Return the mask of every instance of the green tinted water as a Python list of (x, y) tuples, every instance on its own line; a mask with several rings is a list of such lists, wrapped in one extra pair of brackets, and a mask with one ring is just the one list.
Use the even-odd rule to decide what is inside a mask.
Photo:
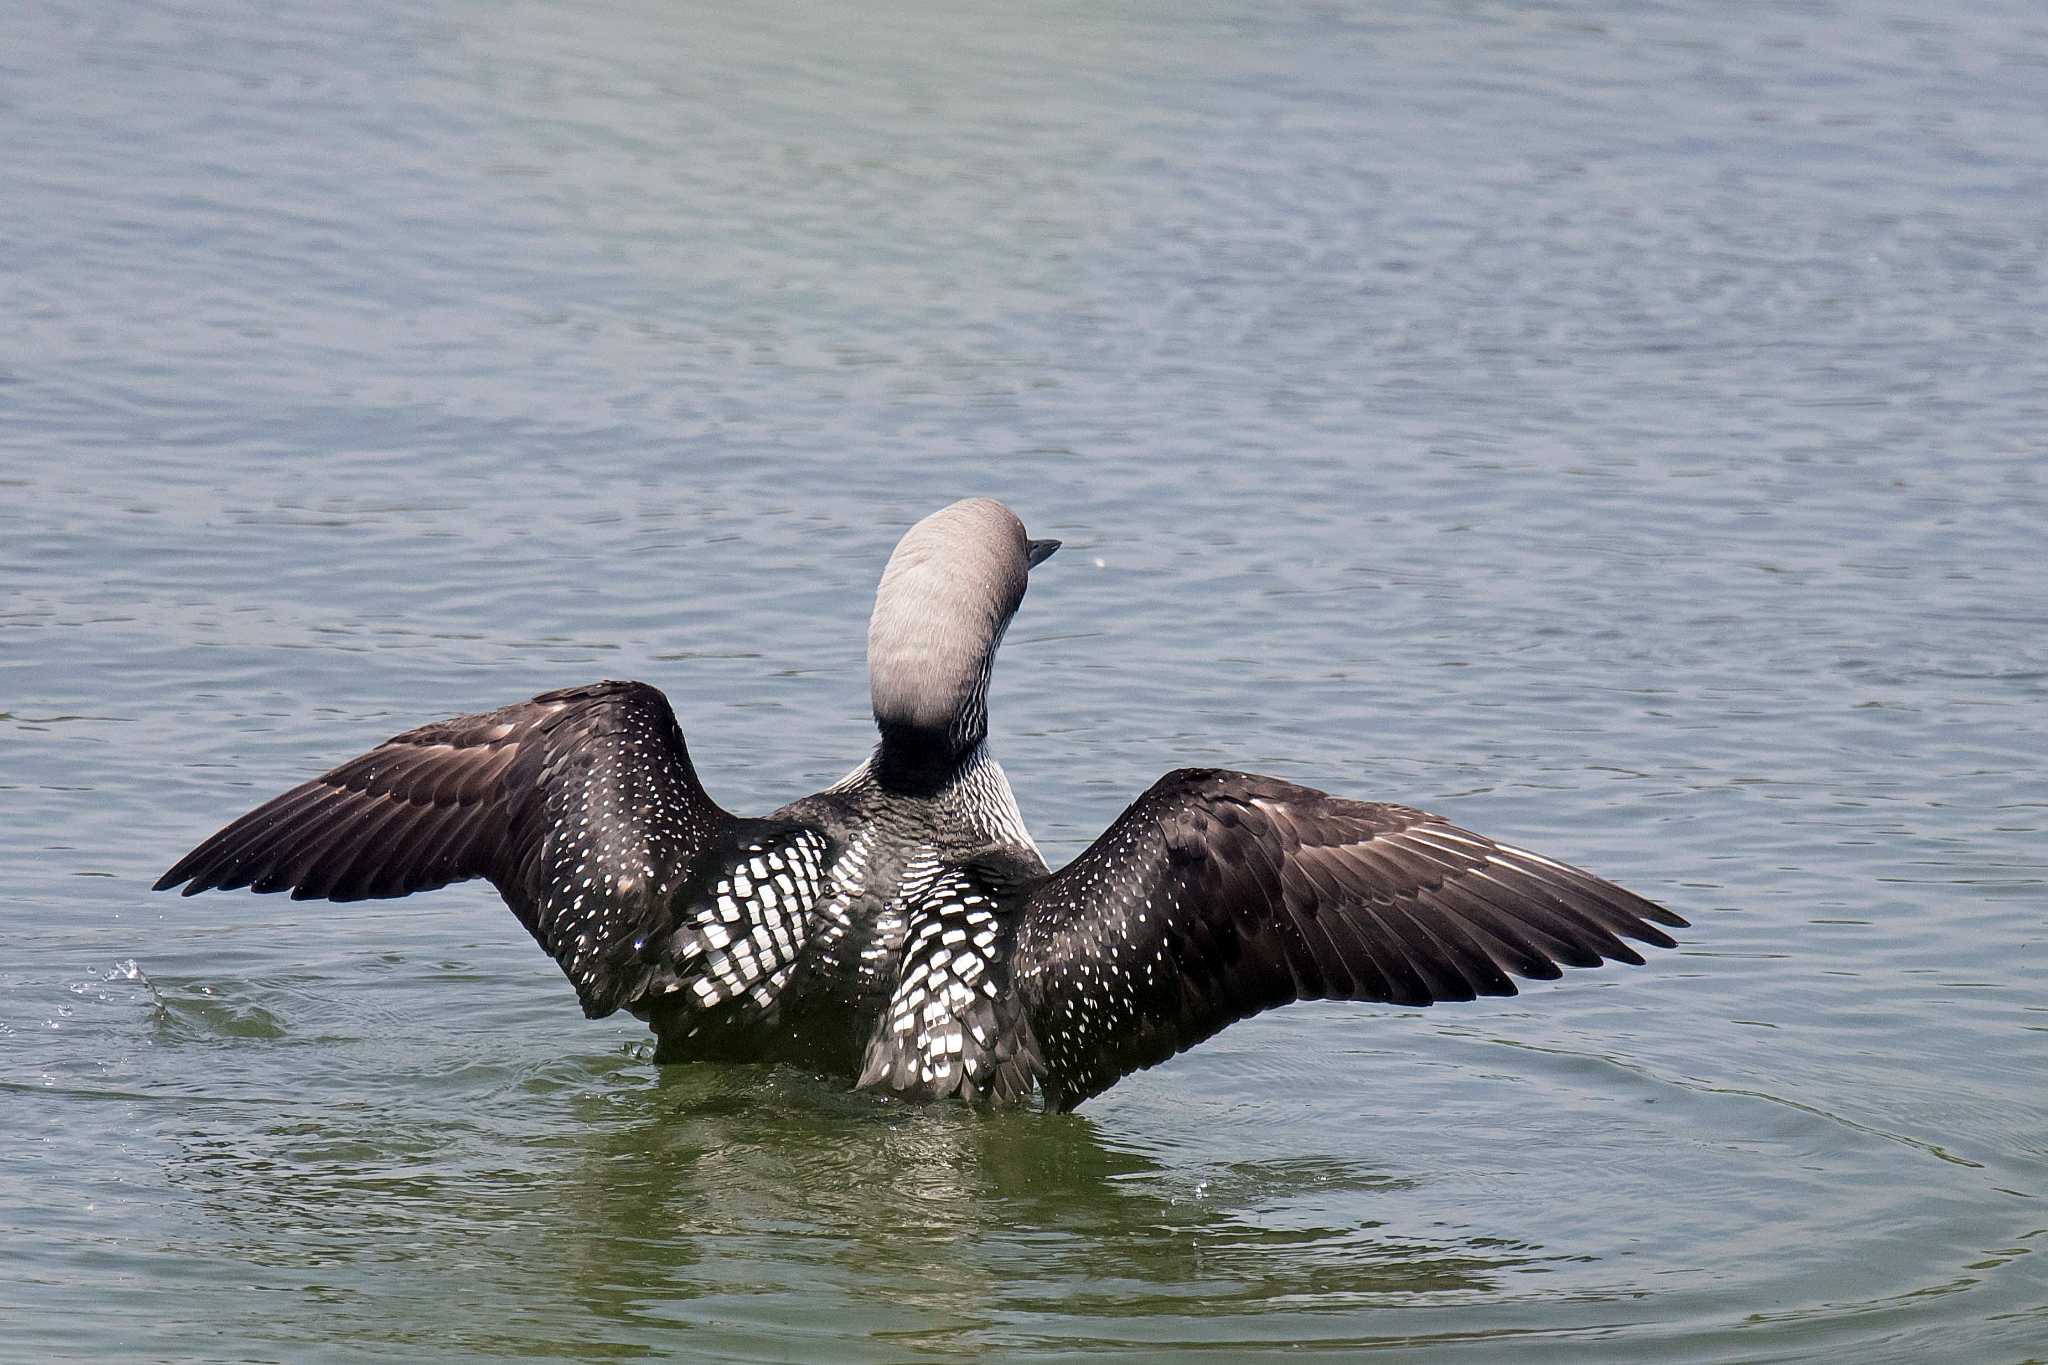
[[(854, 1360), (1391, 1354), (1493, 1360), (2037, 1359), (2048, 1355), (2044, 782), (2043, 287), (2045, 33), (2027, 6), (1848, 6), (1695, 14), (1626, 8), (967, 10), (374, 5), (344, 9), (41, 5), (17, 18), (0, 70), (8, 342), (0, 372), (0, 1356), (306, 1360), (442, 1356)], [(1035, 581), (995, 680), (995, 742), (1048, 856), (1070, 857), (1164, 769), (1213, 762), (1418, 805), (1611, 875), (1693, 919), (1681, 952), (1462, 1008), (1297, 1007), (1246, 1025), (1062, 1118), (908, 1109), (787, 1070), (652, 1067), (631, 1025), (581, 1021), (568, 987), (486, 890), (346, 907), (144, 890), (196, 838), (263, 797), (416, 722), (602, 676), (642, 677), (670, 693), (714, 796), (754, 812), (835, 779), (865, 751), (864, 613), (889, 544), (925, 510), (985, 491), (1069, 546)]]

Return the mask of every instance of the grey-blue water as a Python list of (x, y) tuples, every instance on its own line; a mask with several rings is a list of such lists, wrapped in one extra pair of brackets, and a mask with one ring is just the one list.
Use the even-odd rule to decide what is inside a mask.
[[(2048, 1356), (2048, 474), (2048, 21), (2033, 3), (1166, 5), (188, 4), (19, 4), (0, 54), (0, 1357), (306, 1361), (435, 1356), (867, 1360), (1368, 1354), (1499, 1361), (2038, 1360)], [(715, 797), (754, 812), (833, 780), (865, 754), (864, 614), (885, 553), (911, 520), (965, 493), (996, 494), (1068, 548), (1037, 575), (995, 681), (995, 742), (1048, 856), (1070, 857), (1164, 769), (1211, 762), (1416, 805), (1606, 874), (1690, 917), (1682, 949), (1465, 1007), (1298, 1006), (1247, 1024), (1063, 1118), (906, 1108), (786, 1069), (653, 1067), (631, 1021), (584, 1022), (567, 985), (484, 886), (356, 906), (146, 891), (178, 853), (251, 804), (414, 723), (609, 675), (665, 688)]]

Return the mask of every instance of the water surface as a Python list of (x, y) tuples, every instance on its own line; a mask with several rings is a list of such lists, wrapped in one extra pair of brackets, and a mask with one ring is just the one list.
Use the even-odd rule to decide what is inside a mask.
[[(0, 1039), (0, 1356), (313, 1360), (441, 1356), (863, 1360), (1395, 1354), (1473, 1360), (2036, 1360), (2048, 1355), (2048, 948), (2047, 511), (2048, 28), (2032, 5), (1836, 3), (1718, 11), (1638, 5), (967, 7), (395, 4), (241, 7), (197, 1), (23, 8), (0, 66)], [(595, 1022), (485, 887), (355, 906), (147, 893), (168, 862), (230, 815), (403, 727), (601, 676), (644, 678), (668, 691), (713, 794), (755, 812), (835, 779), (865, 752), (864, 612), (887, 548), (916, 516), (965, 493), (994, 493), (1068, 548), (1037, 575), (995, 681), (995, 740), (1047, 855), (1069, 858), (1164, 769), (1213, 762), (1417, 805), (1608, 874), (1692, 918), (1682, 951), (1463, 1007), (1302, 1006), (1252, 1022), (1062, 1118), (906, 1108), (783, 1069), (653, 1067), (631, 1022)]]

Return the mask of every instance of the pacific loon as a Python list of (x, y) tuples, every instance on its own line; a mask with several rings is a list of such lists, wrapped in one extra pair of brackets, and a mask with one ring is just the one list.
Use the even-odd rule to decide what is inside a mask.
[(1030, 539), (1008, 507), (972, 498), (925, 517), (902, 537), (881, 578), (867, 638), (872, 706), (881, 737), (870, 757), (839, 783), (759, 819), (729, 814), (700, 785), (667, 699), (642, 682), (600, 682), (413, 729), (243, 815), (178, 861), (156, 888), (241, 888), (341, 901), (404, 895), (482, 876), (565, 972), (591, 1018), (626, 1009), (654, 1029), (657, 1060), (785, 1060), (905, 1097), (1072, 1108), (1132, 1072), (1164, 1061), (1236, 1021), (1291, 1001), (1334, 998), (1414, 1006), (1517, 993), (1511, 977), (1556, 979), (1561, 967), (1643, 962), (1624, 938), (1668, 948), (1681, 917), (1591, 874), (1402, 806), (1348, 800), (1273, 778), (1209, 768), (1166, 774), (1069, 865), (1050, 872), (986, 743), (990, 668), (1029, 578), (1060, 542)]

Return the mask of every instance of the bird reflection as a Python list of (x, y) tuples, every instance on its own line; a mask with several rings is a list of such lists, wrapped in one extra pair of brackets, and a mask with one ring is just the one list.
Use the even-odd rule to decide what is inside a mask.
[[(1424, 1296), (1494, 1292), (1514, 1269), (1556, 1259), (1531, 1246), (1400, 1234), (1359, 1212), (1394, 1205), (1409, 1182), (1343, 1156), (1216, 1163), (1110, 1136), (1086, 1115), (991, 1114), (857, 1095), (797, 1069), (709, 1065), (662, 1068), (651, 1080), (635, 1060), (553, 1061), (511, 1079), (501, 1073), (468, 1105), (388, 1106), (304, 1122), (233, 1123), (227, 1114), (181, 1144), (170, 1177), (199, 1202), (234, 1257), (272, 1265), (374, 1264), (397, 1239), (419, 1248), (420, 1276), (462, 1264), (461, 1299), (479, 1306), (462, 1339), (483, 1346), (533, 1330), (484, 1309), (494, 1298), (523, 1319), (573, 1317), (579, 1355), (640, 1355), (680, 1327), (789, 1338), (797, 1356), (849, 1336), (884, 1341), (892, 1353), (941, 1356), (1044, 1335), (1124, 1338), (1139, 1327), (1228, 1336), (1258, 1315), (1411, 1303)], [(386, 1339), (387, 1323), (329, 1321), (342, 1338)]]
[(1116, 1317), (1292, 1311), (1308, 1296), (1326, 1304), (1493, 1288), (1506, 1272), (1546, 1258), (1532, 1246), (1433, 1243), (1337, 1215), (1411, 1183), (1343, 1157), (1175, 1166), (1128, 1142), (1108, 1139), (1090, 1117), (988, 1114), (902, 1104), (838, 1089), (809, 1075), (750, 1067), (666, 1068), (651, 1087), (589, 1099), (610, 1121), (591, 1125), (581, 1166), (563, 1190), (574, 1214), (549, 1223), (564, 1244), (551, 1260), (585, 1268), (584, 1300), (616, 1310), (669, 1300), (720, 1280), (732, 1255), (753, 1263), (752, 1273), (798, 1287), (814, 1271), (860, 1293), (876, 1293), (924, 1326), (901, 1337), (928, 1345), (1038, 1314)]

